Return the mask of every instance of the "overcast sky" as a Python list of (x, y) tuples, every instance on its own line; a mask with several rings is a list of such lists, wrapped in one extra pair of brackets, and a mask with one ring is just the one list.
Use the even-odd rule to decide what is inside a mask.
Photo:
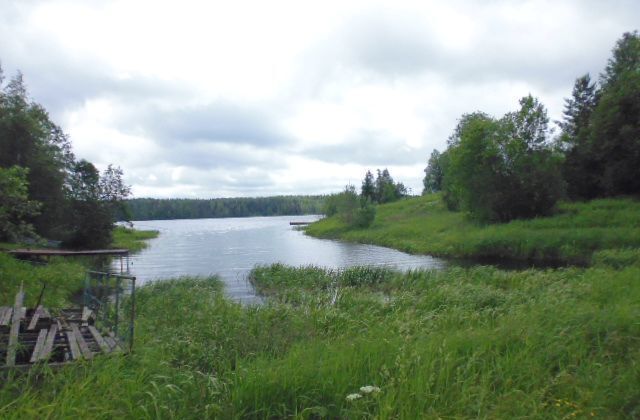
[(575, 78), (589, 71), (595, 77), (601, 72), (618, 37), (640, 27), (640, 1), (491, 1), (255, 1), (13, 1), (0, 0), (0, 61), (8, 77), (21, 69), (32, 98), (46, 107), (53, 118), (70, 136), (77, 156), (92, 161), (101, 169), (111, 162), (122, 167), (136, 197), (215, 197), (331, 193), (350, 182), (359, 186), (366, 170), (388, 167), (392, 176), (420, 194), (424, 167), (432, 149), (444, 150), (447, 138), (463, 113), (481, 110), (498, 117), (517, 108), (519, 98), (530, 93), (544, 102), (552, 119), (560, 118), (564, 97), (569, 97)]

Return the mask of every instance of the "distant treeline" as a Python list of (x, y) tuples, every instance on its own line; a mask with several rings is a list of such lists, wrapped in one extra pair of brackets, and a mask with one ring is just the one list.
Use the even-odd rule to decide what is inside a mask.
[(325, 196), (274, 196), (272, 197), (241, 198), (189, 199), (169, 199), (137, 198), (126, 201), (129, 213), (127, 217), (131, 220), (156, 220), (179, 219), (215, 218), (290, 215), (321, 214)]

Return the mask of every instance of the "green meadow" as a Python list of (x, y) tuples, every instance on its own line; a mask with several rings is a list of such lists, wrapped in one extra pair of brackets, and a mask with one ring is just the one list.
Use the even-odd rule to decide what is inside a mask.
[(587, 265), (591, 262), (594, 252), (610, 249), (631, 249), (640, 247), (640, 201), (632, 199), (602, 199), (585, 202), (560, 203), (555, 216), (524, 220), (518, 220), (501, 224), (480, 224), (469, 219), (462, 212), (451, 212), (446, 209), (438, 193), (425, 196), (412, 198), (378, 206), (375, 220), (370, 227), (361, 229), (350, 227), (338, 217), (327, 218), (309, 226), (306, 231), (309, 235), (324, 238), (337, 238), (348, 241), (377, 244), (412, 253), (458, 258), (513, 260)]
[[(216, 278), (177, 278), (144, 285), (137, 292), (136, 340), (133, 353), (125, 356), (105, 356), (56, 370), (40, 365), (27, 372), (4, 372), (0, 392), (0, 418), (174, 418), (178, 419), (223, 418), (354, 418), (406, 419), (425, 418), (640, 418), (640, 251), (637, 246), (639, 209), (633, 200), (599, 200), (590, 203), (563, 205), (556, 217), (486, 227), (468, 222), (460, 215), (446, 212), (435, 195), (379, 207), (375, 223), (368, 230), (347, 230), (331, 218), (309, 227), (310, 233), (323, 229), (323, 235), (379, 243), (417, 252), (440, 248), (439, 255), (458, 256), (495, 255), (517, 258), (551, 256), (567, 262), (579, 261), (584, 265), (547, 269), (504, 270), (489, 266), (459, 267), (403, 273), (383, 268), (357, 267), (343, 270), (277, 265), (255, 267), (248, 279), (265, 300), (262, 305), (244, 306), (225, 297), (222, 282)], [(45, 294), (45, 305), (64, 304), (81, 285), (83, 266), (60, 260), (47, 266), (31, 265), (0, 254), (2, 280), (1, 306), (11, 301), (14, 288), (23, 281), (32, 299), (42, 280), (57, 281), (56, 294)]]

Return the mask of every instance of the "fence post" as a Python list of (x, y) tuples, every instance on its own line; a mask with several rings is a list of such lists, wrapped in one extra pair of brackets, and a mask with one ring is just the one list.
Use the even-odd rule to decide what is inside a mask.
[(115, 334), (119, 337), (118, 329), (119, 325), (120, 302), (120, 298), (121, 278), (117, 277), (116, 282), (116, 291), (115, 312), (115, 321), (114, 330)]

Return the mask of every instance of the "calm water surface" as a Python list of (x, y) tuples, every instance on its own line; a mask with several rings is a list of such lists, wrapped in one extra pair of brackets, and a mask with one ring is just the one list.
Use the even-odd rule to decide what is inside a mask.
[(149, 247), (131, 258), (130, 268), (140, 284), (150, 281), (186, 275), (203, 275), (218, 274), (226, 284), (226, 291), (232, 298), (245, 302), (251, 302), (257, 299), (253, 289), (246, 279), (248, 273), (254, 266), (279, 262), (292, 266), (315, 265), (332, 268), (342, 268), (357, 265), (389, 266), (404, 270), (416, 268), (442, 268), (446, 264), (443, 260), (427, 256), (417, 256), (378, 246), (347, 243), (313, 238), (289, 225), (290, 221), (316, 221), (318, 216), (285, 216), (272, 217), (147, 221), (133, 222), (137, 229), (154, 229), (160, 231), (159, 237), (149, 241)]

